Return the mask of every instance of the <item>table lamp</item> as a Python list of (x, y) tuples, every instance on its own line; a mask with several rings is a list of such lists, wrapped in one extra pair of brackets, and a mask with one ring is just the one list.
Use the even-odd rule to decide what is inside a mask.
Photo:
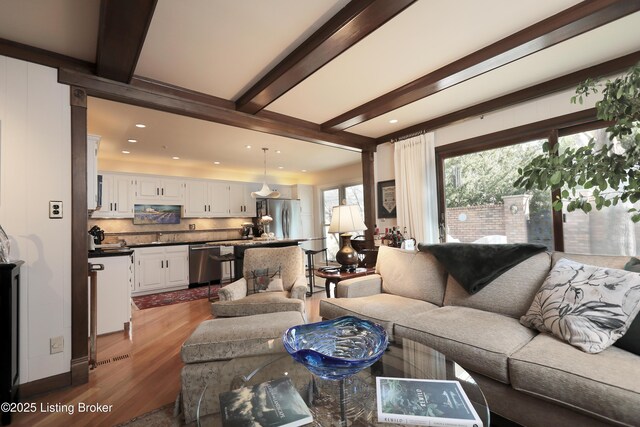
[(341, 266), (341, 271), (354, 271), (359, 261), (357, 251), (351, 245), (351, 233), (357, 231), (366, 230), (367, 228), (362, 218), (358, 205), (349, 205), (343, 204), (333, 208), (331, 221), (328, 232), (331, 233), (340, 233), (340, 248), (336, 255), (336, 260)]

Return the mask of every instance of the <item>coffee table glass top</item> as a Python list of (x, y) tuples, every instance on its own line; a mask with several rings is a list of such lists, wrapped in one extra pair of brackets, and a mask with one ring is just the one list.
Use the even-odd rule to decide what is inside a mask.
[(353, 376), (347, 378), (343, 381), (324, 380), (311, 374), (304, 366), (294, 361), (290, 355), (285, 352), (266, 355), (237, 358), (222, 364), (217, 375), (208, 382), (200, 397), (197, 424), (201, 426), (221, 426), (219, 403), (219, 393), (246, 386), (251, 386), (282, 377), (290, 377), (314, 416), (312, 426), (387, 426), (392, 424), (377, 422), (376, 393), (376, 377), (391, 377), (425, 379), (454, 380), (459, 381), (474, 407), (485, 427), (490, 425), (490, 412), (482, 391), (473, 378), (460, 366), (444, 355), (422, 344), (402, 338), (398, 343), (391, 344), (381, 359), (370, 367)]

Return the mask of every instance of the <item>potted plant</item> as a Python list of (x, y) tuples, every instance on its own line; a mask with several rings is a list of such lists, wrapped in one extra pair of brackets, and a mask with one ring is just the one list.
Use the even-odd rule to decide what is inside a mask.
[[(609, 141), (603, 145), (592, 138), (586, 146), (578, 147), (567, 147), (560, 150), (558, 144), (552, 147), (547, 141), (543, 147), (543, 154), (534, 158), (524, 167), (518, 169), (519, 177), (514, 183), (515, 187), (523, 187), (528, 190), (535, 188), (542, 190), (562, 190), (553, 202), (553, 209), (560, 212), (563, 207), (563, 199), (567, 201), (566, 210), (570, 212), (580, 209), (586, 213), (591, 212), (594, 206), (597, 210), (624, 202), (636, 203), (640, 197), (640, 62), (625, 74), (604, 83), (599, 79), (589, 79), (578, 86), (570, 102), (582, 104), (585, 97), (602, 92), (602, 99), (596, 103), (597, 118), (611, 123), (606, 129)], [(633, 222), (640, 222), (640, 213), (634, 208), (629, 209)], [(580, 189), (590, 190), (588, 195)]]

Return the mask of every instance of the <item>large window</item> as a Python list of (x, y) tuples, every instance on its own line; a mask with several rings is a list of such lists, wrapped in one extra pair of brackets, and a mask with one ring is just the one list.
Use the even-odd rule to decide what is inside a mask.
[[(633, 204), (629, 202), (623, 203), (600, 210), (594, 210), (587, 214), (581, 211), (567, 212), (565, 200), (563, 214), (564, 251), (578, 253), (592, 253), (618, 255), (636, 255), (640, 245), (640, 223), (633, 223), (628, 212), (630, 208), (640, 209), (640, 202)], [(561, 151), (569, 147), (577, 147), (584, 146), (593, 138), (597, 146), (602, 146), (610, 143), (605, 129), (598, 129), (589, 131), (570, 134), (559, 138), (559, 150)], [(579, 188), (579, 192), (588, 199), (592, 193), (592, 189)], [(606, 192), (613, 196), (617, 189), (607, 188)], [(612, 142), (619, 146), (618, 140)]]
[(518, 177), (517, 169), (542, 152), (542, 139), (489, 150), (475, 152), (445, 159), (444, 164), (445, 186), (445, 210), (446, 242), (485, 243), (542, 243), (552, 250), (553, 244), (551, 202), (549, 192), (535, 191), (526, 192), (523, 188), (514, 188), (512, 184)]
[(323, 210), (323, 228), (326, 241), (328, 256), (329, 260), (335, 260), (335, 255), (339, 248), (339, 238), (333, 233), (329, 233), (328, 230), (331, 222), (331, 218), (333, 207), (338, 206), (341, 201), (346, 200), (347, 205), (359, 205), (360, 211), (364, 219), (363, 187), (361, 183), (356, 185), (342, 186), (334, 188), (326, 189), (322, 191)]

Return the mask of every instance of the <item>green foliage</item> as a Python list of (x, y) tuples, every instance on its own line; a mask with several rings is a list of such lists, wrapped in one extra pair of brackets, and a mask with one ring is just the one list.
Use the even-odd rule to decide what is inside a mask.
[[(623, 202), (635, 203), (640, 200), (640, 63), (634, 66), (624, 75), (603, 84), (598, 80), (589, 79), (578, 86), (575, 96), (571, 98), (572, 103), (583, 103), (585, 97), (601, 92), (603, 98), (596, 103), (597, 117), (612, 124), (606, 128), (609, 141), (603, 144), (600, 140), (593, 139), (583, 146), (574, 147), (570, 146), (559, 151), (558, 145), (551, 147), (547, 144), (543, 147), (543, 154), (535, 157), (523, 168), (518, 171), (520, 175), (512, 185), (517, 188), (551, 190), (563, 189), (562, 196), (553, 201), (553, 207), (557, 212), (563, 209), (563, 199), (567, 200), (567, 211), (581, 210), (586, 213)], [(640, 223), (640, 215), (634, 208), (630, 212), (632, 221)], [(592, 194), (587, 198), (580, 189), (592, 190)]]

